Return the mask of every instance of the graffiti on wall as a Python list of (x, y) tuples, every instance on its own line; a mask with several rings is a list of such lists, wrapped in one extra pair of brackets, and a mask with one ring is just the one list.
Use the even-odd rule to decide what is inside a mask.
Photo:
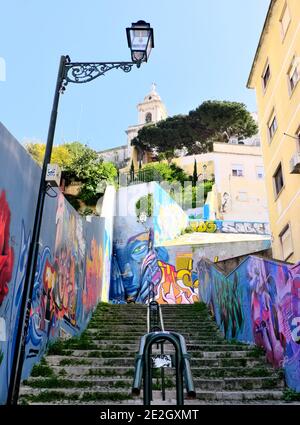
[(10, 245), (10, 222), (11, 214), (6, 198), (5, 190), (0, 193), (0, 307), (8, 293), (8, 285), (12, 277), (13, 266), (14, 262), (14, 253), (13, 249)]
[(140, 233), (129, 238), (123, 246), (119, 246), (115, 242), (112, 269), (112, 280), (110, 288), (110, 301), (117, 303), (134, 302), (148, 303), (153, 298), (162, 304), (171, 303), (169, 304), (192, 303), (198, 299), (198, 283), (197, 274), (193, 270), (191, 257), (178, 257), (175, 264), (169, 264), (169, 257), (168, 252), (164, 247), (153, 247), (153, 232), (151, 228), (149, 231)]
[(223, 233), (242, 233), (251, 234), (266, 235), (270, 235), (270, 228), (268, 223), (258, 222), (249, 222), (229, 221), (225, 221), (221, 223), (220, 230)]
[(220, 328), (228, 339), (235, 338), (241, 341), (254, 343), (264, 348), (267, 360), (275, 367), (284, 367), (287, 384), (295, 390), (300, 391), (300, 370), (299, 366), (300, 358), (300, 298), (299, 294), (300, 282), (300, 264), (293, 266), (263, 259), (250, 255), (239, 267), (226, 277), (210, 263), (202, 259), (197, 266), (199, 282), (199, 296), (210, 308)]
[(154, 182), (153, 189), (154, 206), (153, 217), (154, 242), (156, 246), (161, 245), (166, 241), (174, 239), (176, 236), (180, 235), (181, 231), (185, 229), (188, 224), (188, 216), (174, 199), (158, 184)]
[(194, 232), (201, 232), (201, 233), (205, 232), (209, 233), (213, 233), (217, 231), (217, 226), (215, 222), (213, 221), (200, 221), (194, 222), (192, 221), (190, 225), (190, 226)]
[[(93, 310), (100, 298), (103, 277), (104, 233), (106, 218), (93, 217), (89, 221), (80, 217), (64, 199), (58, 190), (54, 190), (58, 193), (56, 197), (46, 197), (40, 239), (40, 249), (35, 275), (26, 346), (25, 359), (22, 376), (25, 380), (29, 375), (32, 367), (44, 353), (49, 341), (53, 341), (63, 333), (74, 335), (81, 333), (85, 328)], [(7, 397), (18, 326), (19, 313), (26, 273), (32, 228), (34, 219), (32, 212), (36, 204), (39, 180), (41, 172), (40, 168), (31, 158), (25, 150), (0, 122), (1, 153), (0, 158), (0, 329), (0, 404), (4, 404)], [(108, 282), (109, 268), (105, 276)], [(109, 239), (105, 245), (109, 248)], [(13, 181), (11, 171), (14, 170)]]
[(203, 232), (212, 233), (216, 232), (223, 233), (246, 234), (266, 235), (270, 235), (270, 230), (269, 223), (259, 222), (255, 222), (227, 221), (215, 220), (217, 221), (194, 220), (190, 220), (189, 224), (193, 231), (198, 232)]
[(69, 208), (61, 192), (58, 199), (56, 218), (56, 229), (55, 246), (53, 255), (49, 247), (45, 247), (40, 253), (36, 272), (29, 326), (27, 337), (27, 358), (37, 357), (45, 349), (48, 340), (58, 337), (61, 326), (65, 326), (70, 335), (81, 330), (92, 310), (100, 299), (102, 287), (102, 264), (103, 260), (102, 249), (94, 237), (90, 242), (86, 242), (83, 222), (76, 212)]

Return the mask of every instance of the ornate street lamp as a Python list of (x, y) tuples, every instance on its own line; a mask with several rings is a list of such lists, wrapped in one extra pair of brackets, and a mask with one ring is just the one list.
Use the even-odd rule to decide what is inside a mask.
[(154, 47), (154, 43), (153, 30), (150, 26), (150, 24), (141, 20), (137, 22), (132, 24), (131, 28), (126, 29), (128, 44), (128, 46), (131, 50), (131, 57), (133, 62), (137, 62), (138, 68), (142, 62), (147, 62), (152, 48)]
[(50, 162), (55, 131), (60, 94), (64, 92), (69, 83), (87, 83), (103, 75), (108, 71), (114, 69), (120, 69), (127, 73), (131, 71), (132, 67), (135, 65), (139, 68), (142, 62), (147, 62), (152, 48), (154, 47), (153, 34), (153, 30), (149, 24), (142, 20), (132, 24), (131, 28), (126, 29), (128, 45), (131, 50), (131, 54), (132, 62), (72, 62), (69, 56), (61, 56), (48, 132), (47, 141), (41, 175), (33, 228), (31, 241), (29, 249), (27, 265), (21, 304), (20, 309), (18, 327), (8, 393), (7, 405), (17, 404), (23, 364), (25, 356), (26, 337), (29, 323), (32, 296), (39, 249), (39, 240), (45, 196), (48, 189), (47, 183), (45, 179), (48, 165)]

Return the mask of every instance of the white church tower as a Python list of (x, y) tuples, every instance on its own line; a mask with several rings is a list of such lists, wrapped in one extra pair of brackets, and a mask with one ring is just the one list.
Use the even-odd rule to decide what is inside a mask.
[(139, 130), (145, 125), (152, 123), (156, 123), (162, 120), (167, 118), (168, 114), (165, 106), (156, 90), (156, 84), (153, 82), (150, 93), (145, 96), (144, 101), (137, 105), (138, 113), (138, 125), (129, 126), (126, 131), (127, 135), (128, 157), (133, 159), (136, 163), (136, 155), (134, 155), (134, 149), (131, 145), (132, 139), (137, 136)]

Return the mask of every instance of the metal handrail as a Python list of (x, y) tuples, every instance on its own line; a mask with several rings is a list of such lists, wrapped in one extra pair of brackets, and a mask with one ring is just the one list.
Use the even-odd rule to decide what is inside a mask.
[(152, 397), (152, 370), (151, 357), (153, 344), (160, 344), (167, 341), (174, 345), (175, 351), (176, 388), (176, 395), (177, 405), (184, 405), (183, 388), (183, 380), (185, 384), (189, 398), (195, 398), (196, 394), (193, 382), (190, 365), (190, 358), (187, 351), (184, 337), (180, 334), (173, 332), (164, 332), (151, 332), (145, 335), (141, 338), (139, 352), (136, 358), (135, 371), (132, 390), (132, 395), (139, 395), (142, 384), (142, 377), (144, 382), (143, 391), (143, 399), (144, 405), (150, 405)]
[(159, 331), (164, 331), (164, 325), (161, 308), (157, 301), (153, 300), (149, 302), (147, 312), (147, 333)]

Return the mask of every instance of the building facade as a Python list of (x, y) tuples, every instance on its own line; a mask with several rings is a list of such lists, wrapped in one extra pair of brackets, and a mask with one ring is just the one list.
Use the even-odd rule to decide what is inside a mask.
[(272, 0), (270, 4), (251, 70), (247, 85), (248, 88), (255, 89), (258, 103), (258, 114), (265, 171), (272, 240), (273, 255), (276, 259), (295, 262), (300, 260), (300, 162), (300, 8), (299, 0)]
[(130, 154), (128, 150), (128, 146), (127, 145), (124, 145), (105, 150), (102, 151), (98, 153), (100, 158), (104, 161), (107, 162), (111, 162), (117, 166), (117, 168), (122, 168), (126, 166), (127, 165), (130, 158)]
[(196, 159), (198, 176), (198, 181), (213, 180), (215, 182), (212, 193), (208, 197), (208, 202), (210, 206), (210, 219), (253, 221), (269, 222), (269, 218), (266, 197), (266, 190), (264, 174), (264, 168), (261, 147), (257, 146), (258, 142), (258, 138), (254, 138), (252, 145), (249, 140), (244, 140), (245, 144), (225, 143), (213, 143), (213, 151), (209, 153), (177, 158), (172, 161), (185, 170), (188, 174), (192, 175), (194, 167), (194, 162)]

